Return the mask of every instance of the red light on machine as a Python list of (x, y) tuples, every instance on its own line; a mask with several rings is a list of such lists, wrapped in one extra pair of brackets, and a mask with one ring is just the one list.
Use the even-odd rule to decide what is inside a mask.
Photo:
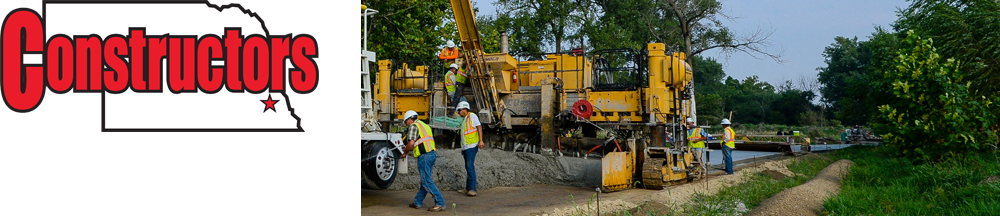
[(518, 78), (517, 74), (518, 74), (516, 70), (515, 70), (512, 72), (513, 82), (517, 83), (518, 82)]

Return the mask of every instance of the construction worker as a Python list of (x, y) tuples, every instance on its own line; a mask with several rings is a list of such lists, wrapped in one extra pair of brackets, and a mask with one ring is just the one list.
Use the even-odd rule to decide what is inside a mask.
[(459, 54), (458, 48), (456, 46), (454, 42), (449, 40), (446, 44), (446, 47), (442, 49), (439, 55), (439, 58), (447, 63), (448, 62), (454, 63), (455, 59), (458, 58)]
[[(456, 64), (452, 63), (449, 68), (448, 72), (445, 75), (445, 88), (448, 95), (449, 100), (449, 107), (454, 107), (460, 100), (460, 94), (457, 94), (459, 86), (458, 86), (456, 74), (460, 67)], [(453, 112), (449, 108), (448, 113), (449, 117)]]
[(687, 118), (687, 122), (690, 129), (688, 131), (688, 148), (691, 149), (694, 156), (694, 161), (701, 165), (695, 170), (698, 170), (700, 174), (703, 170), (703, 164), (702, 157), (704, 152), (705, 144), (704, 140), (707, 140), (708, 135), (705, 131), (700, 128), (696, 126), (694, 120), (691, 118)]
[(419, 190), (415, 198), (414, 202), (408, 206), (419, 209), (422, 205), (428, 191), (432, 194), (436, 204), (427, 211), (441, 211), (445, 209), (445, 202), (441, 194), (432, 179), (432, 170), (436, 160), (435, 145), (431, 129), (428, 125), (417, 119), (418, 115), (415, 111), (410, 110), (404, 113), (404, 122), (408, 127), (406, 152), (401, 156), (405, 158), (410, 151), (413, 151), (413, 155), (417, 158), (418, 168), (421, 181)]
[[(452, 63), (448, 70), (451, 70), (451, 68), (456, 68), (459, 70), (454, 72), (457, 76), (455, 80), (457, 85), (457, 83), (466, 84), (467, 75), (462, 67), (457, 67), (457, 65), (462, 63), (456, 61), (459, 57), (463, 55), (458, 49), (453, 41), (448, 40), (446, 44), (446, 47), (441, 50), (439, 57), (446, 65)], [(462, 87), (459, 87), (458, 92), (462, 92)]]
[(460, 116), (464, 117), (462, 125), (462, 152), (465, 162), (465, 166), (467, 173), (466, 188), (463, 190), (458, 190), (458, 192), (470, 196), (477, 196), (477, 186), (475, 166), (474, 167), (475, 158), (480, 148), (484, 148), (484, 143), (482, 137), (482, 127), (477, 115), (469, 111), (470, 106), (468, 102), (463, 101), (458, 104), (456, 110)]
[(733, 168), (732, 152), (735, 148), (735, 137), (736, 135), (732, 128), (730, 127), (731, 123), (728, 119), (723, 119), (721, 123), (723, 127), (724, 131), (723, 136), (723, 146), (721, 147), (723, 152), (723, 157), (725, 165), (725, 171), (727, 175), (734, 173)]

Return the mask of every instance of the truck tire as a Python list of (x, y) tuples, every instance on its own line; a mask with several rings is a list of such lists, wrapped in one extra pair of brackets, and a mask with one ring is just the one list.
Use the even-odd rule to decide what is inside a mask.
[(362, 159), (371, 158), (362, 162), (362, 180), (364, 188), (373, 189), (387, 189), (393, 183), (398, 171), (398, 160), (399, 156), (389, 143), (384, 141), (374, 142), (368, 145), (363, 146), (362, 151)]

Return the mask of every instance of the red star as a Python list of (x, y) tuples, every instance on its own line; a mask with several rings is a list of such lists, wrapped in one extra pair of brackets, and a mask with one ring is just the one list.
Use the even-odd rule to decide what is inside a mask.
[(274, 105), (276, 103), (281, 100), (272, 100), (270, 95), (269, 95), (267, 100), (259, 100), (266, 105), (264, 111), (265, 112), (269, 109), (276, 112)]

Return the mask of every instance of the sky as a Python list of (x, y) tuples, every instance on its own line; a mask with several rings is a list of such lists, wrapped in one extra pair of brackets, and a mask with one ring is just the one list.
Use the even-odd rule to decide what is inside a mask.
[[(747, 34), (762, 27), (774, 30), (771, 40), (774, 45), (771, 50), (782, 51), (784, 63), (780, 64), (770, 59), (757, 59), (744, 53), (734, 53), (728, 58), (717, 49), (704, 52), (702, 56), (714, 58), (721, 62), (727, 75), (740, 80), (755, 75), (764, 81), (776, 86), (789, 80), (796, 84), (801, 77), (814, 81), (818, 72), (817, 68), (826, 66), (822, 55), (823, 49), (833, 43), (836, 36), (853, 37), (866, 41), (877, 25), (891, 30), (889, 24), (897, 19), (896, 11), (909, 5), (905, 0), (849, 0), (827, 1), (775, 0), (737, 1), (722, 0), (723, 12), (734, 20), (723, 20), (723, 24), (738, 34)], [(496, 11), (495, 0), (472, 0), (480, 10), (480, 15), (494, 15)]]

